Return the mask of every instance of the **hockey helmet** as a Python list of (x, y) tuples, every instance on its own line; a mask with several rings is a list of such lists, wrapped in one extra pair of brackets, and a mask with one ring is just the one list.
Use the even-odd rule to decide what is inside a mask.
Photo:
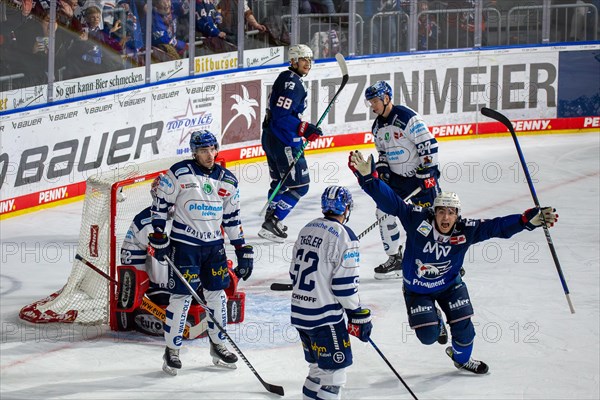
[(306, 45), (302, 44), (297, 44), (299, 45), (294, 45), (289, 47), (288, 52), (288, 58), (291, 64), (295, 59), (296, 63), (300, 58), (304, 58), (308, 59), (312, 61), (313, 57), (313, 53), (310, 47)]
[(340, 186), (329, 186), (324, 191), (321, 198), (321, 206), (323, 214), (330, 213), (337, 215), (343, 215), (347, 207), (351, 211), (353, 207), (353, 202), (352, 195), (346, 187)]
[(461, 203), (459, 198), (457, 194), (453, 192), (442, 192), (438, 194), (433, 203), (434, 211), (438, 207), (451, 207), (456, 208), (458, 216), (461, 212)]
[(210, 132), (206, 130), (200, 130), (191, 133), (190, 140), (190, 148), (193, 154), (200, 148), (204, 148), (214, 146), (217, 151), (219, 146), (215, 136)]
[(377, 81), (372, 85), (365, 90), (365, 99), (368, 103), (368, 101), (374, 98), (379, 98), (383, 103), (384, 99), (384, 95), (388, 94), (390, 101), (392, 98), (392, 88), (387, 82), (383, 81)]

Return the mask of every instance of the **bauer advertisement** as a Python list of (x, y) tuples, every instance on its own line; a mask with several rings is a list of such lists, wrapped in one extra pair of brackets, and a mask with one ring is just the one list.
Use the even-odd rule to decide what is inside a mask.
[[(238, 72), (222, 72), (198, 78), (177, 81), (30, 110), (0, 115), (1, 144), (0, 165), (1, 190), (0, 213), (5, 215), (84, 194), (84, 181), (93, 174), (161, 158), (187, 155), (189, 136), (193, 130), (208, 129), (222, 139), (222, 153), (228, 161), (261, 157), (260, 134), (270, 87), (283, 67)], [(490, 134), (506, 132), (502, 125), (480, 116), (479, 109), (484, 106), (496, 109), (512, 119), (518, 132), (573, 132), (599, 129), (600, 92), (597, 85), (589, 85), (590, 79), (600, 80), (600, 45), (457, 52), (348, 60), (349, 82), (320, 125), (325, 135), (307, 149), (323, 149), (372, 143), (370, 131), (372, 116), (362, 100), (365, 87), (378, 80), (385, 80), (391, 83), (395, 103), (408, 105), (424, 116), (434, 134), (439, 138)], [(307, 110), (303, 120), (317, 122), (341, 83), (341, 73), (336, 61), (315, 64), (305, 82), (309, 92)], [(585, 88), (579, 96), (564, 83)], [(575, 73), (582, 70), (577, 65), (584, 66), (586, 73)], [(584, 109), (576, 105), (591, 104)]]

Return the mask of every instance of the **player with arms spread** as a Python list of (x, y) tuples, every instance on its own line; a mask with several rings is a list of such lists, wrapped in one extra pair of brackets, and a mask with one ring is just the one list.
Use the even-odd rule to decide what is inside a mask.
[[(341, 390), (346, 381), (346, 368), (352, 364), (352, 355), (348, 332), (363, 341), (368, 341), (372, 327), (370, 310), (361, 306), (358, 291), (360, 254), (358, 239), (351, 229), (344, 225), (349, 219), (353, 204), (352, 196), (346, 187), (331, 186), (326, 188), (321, 198), (323, 217), (315, 219), (302, 228), (293, 249), (294, 258), (291, 263), (290, 273), (293, 283), (291, 306), (291, 323), (299, 332), (306, 360), (309, 364), (309, 372), (303, 387), (304, 398), (317, 399), (339, 399)], [(343, 314), (346, 314), (349, 322), (348, 328)]]
[[(271, 180), (268, 199), (285, 175), (298, 153), (303, 152), (303, 139), (313, 141), (322, 136), (322, 132), (317, 126), (301, 120), (301, 115), (305, 111), (307, 103), (307, 93), (302, 79), (311, 71), (313, 52), (307, 45), (296, 45), (290, 47), (288, 53), (290, 64), (289, 69), (280, 73), (273, 85), (269, 99), (269, 104), (263, 124), (262, 143), (267, 159)], [(308, 191), (310, 179), (306, 160), (303, 153), (299, 158), (291, 172), (269, 205), (262, 228), (258, 233), (259, 237), (281, 243), (287, 238), (286, 227), (282, 222), (301, 199)]]
[(446, 348), (446, 352), (453, 361), (456, 368), (479, 374), (488, 373), (488, 364), (471, 358), (475, 333), (471, 318), (474, 313), (467, 287), (460, 274), (465, 256), (471, 245), (493, 238), (509, 238), (524, 230), (532, 230), (541, 226), (544, 220), (551, 227), (559, 218), (552, 207), (527, 209), (523, 214), (514, 214), (487, 220), (461, 218), (461, 204), (457, 194), (450, 192), (443, 192), (438, 195), (429, 209), (405, 203), (384, 181), (375, 177), (375, 166), (372, 155), (365, 161), (361, 152), (350, 152), (349, 167), (357, 177), (360, 185), (383, 212), (399, 217), (407, 235), (407, 245), (402, 264), (403, 271), (404, 295), (410, 326), (414, 329), (419, 340), (424, 344), (434, 344), (443, 330), (443, 322), (436, 311), (435, 302), (439, 304), (449, 322), (453, 345)]
[[(383, 81), (379, 81), (365, 90), (365, 102), (377, 116), (372, 126), (375, 146), (379, 156), (376, 166), (380, 178), (390, 186), (399, 197), (405, 198), (417, 188), (421, 186), (421, 191), (412, 198), (413, 204), (424, 207), (430, 207), (440, 188), (437, 181), (440, 175), (438, 167), (438, 143), (421, 116), (409, 107), (392, 104), (392, 89), (389, 84)], [(375, 279), (390, 279), (401, 278), (402, 248), (400, 241), (400, 230), (395, 217), (385, 213), (378, 207), (376, 212), (381, 238), (388, 260), (375, 268)]]
[[(181, 161), (173, 165), (161, 179), (156, 200), (152, 207), (154, 232), (149, 236), (150, 247), (149, 252), (159, 260), (169, 257), (195, 291), (201, 283), (209, 311), (218, 319), (222, 327), (226, 327), (227, 320), (226, 297), (224, 290), (228, 287), (230, 281), (224, 244), (224, 231), (234, 247), (238, 265), (234, 272), (245, 281), (251, 275), (253, 264), (253, 248), (245, 243), (240, 217), (240, 208), (238, 182), (232, 172), (214, 162), (218, 152), (218, 144), (214, 134), (205, 130), (191, 133), (190, 143), (193, 159)], [(171, 292), (164, 329), (166, 345), (163, 370), (174, 375), (181, 366), (179, 355), (184, 327), (192, 296), (185, 285), (169, 270), (169, 288)], [(236, 356), (227, 349), (224, 336), (213, 323), (209, 321), (208, 332), (210, 343), (210, 353), (215, 364), (235, 368)], [(175, 205), (175, 211), (170, 237), (165, 234), (167, 211)]]

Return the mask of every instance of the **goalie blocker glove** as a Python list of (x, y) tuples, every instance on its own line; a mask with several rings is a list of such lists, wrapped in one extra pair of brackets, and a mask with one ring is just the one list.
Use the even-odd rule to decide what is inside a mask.
[(531, 208), (527, 210), (522, 214), (521, 219), (521, 223), (524, 227), (526, 229), (531, 231), (543, 225), (542, 214), (547, 227), (552, 227), (556, 223), (558, 219), (558, 215), (553, 207), (546, 207), (542, 208), (540, 213), (540, 208), (536, 207), (537, 208)]
[(348, 332), (349, 334), (358, 338), (364, 342), (368, 342), (372, 330), (371, 313), (369, 309), (363, 308), (364, 309), (352, 310), (354, 311), (346, 310), (348, 318)]
[(148, 235), (149, 242), (147, 250), (149, 255), (155, 258), (160, 261), (163, 261), (165, 257), (169, 254), (170, 242), (169, 238), (166, 234), (159, 232), (154, 232)]
[(323, 132), (315, 125), (304, 121), (299, 124), (297, 134), (298, 132), (298, 136), (304, 137), (307, 141), (313, 141), (322, 136)]
[(253, 268), (253, 260), (254, 256), (253, 247), (249, 245), (245, 245), (236, 249), (235, 252), (237, 260), (237, 266), (234, 271), (238, 278), (242, 278), (245, 282), (249, 278), (252, 272)]

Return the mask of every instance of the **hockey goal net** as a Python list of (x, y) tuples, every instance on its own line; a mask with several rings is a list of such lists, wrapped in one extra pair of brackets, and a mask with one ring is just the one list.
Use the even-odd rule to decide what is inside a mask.
[(110, 324), (111, 329), (116, 329), (116, 322), (110, 319), (116, 308), (116, 291), (117, 267), (120, 263), (120, 253), (122, 244), (129, 227), (135, 215), (152, 204), (150, 189), (153, 178), (183, 158), (179, 157), (153, 161), (136, 165), (132, 164), (124, 168), (111, 170), (90, 178), (86, 181), (86, 189), (77, 253), (111, 278), (111, 281), (77, 259), (74, 260), (70, 276), (63, 288), (43, 299), (23, 307), (18, 315), (21, 319), (35, 323), (55, 323)]

